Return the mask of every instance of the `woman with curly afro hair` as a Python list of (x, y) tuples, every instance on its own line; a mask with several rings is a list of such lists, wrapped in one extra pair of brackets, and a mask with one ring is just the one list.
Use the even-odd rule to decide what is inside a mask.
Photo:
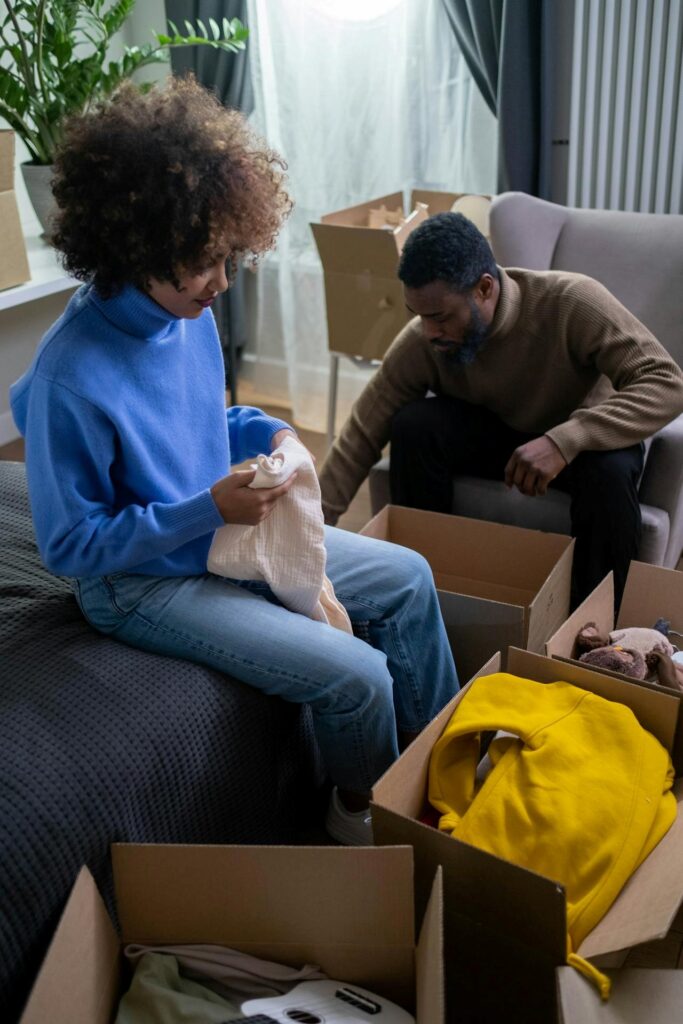
[(76, 597), (87, 620), (98, 630), (139, 648), (203, 663), (286, 700), (312, 704), (317, 738), (335, 787), (328, 812), (327, 830), (342, 843), (369, 843), (368, 792), (397, 754), (399, 742), (419, 731), (449, 699), (458, 684), (428, 565), (414, 552), (326, 527), (327, 574), (352, 621), (368, 622), (371, 642), (284, 608), (263, 582), (226, 579), (206, 571), (214, 531), (226, 524), (259, 525), (296, 480), (268, 489), (249, 487), (255, 471), (231, 471), (231, 465), (275, 449), (294, 430), (253, 407), (225, 407), (223, 359), (210, 306), (229, 287), (230, 273), (239, 261), (255, 262), (271, 248), (292, 204), (285, 189), (283, 160), (251, 132), (240, 112), (226, 109), (192, 78), (173, 79), (144, 93), (126, 84), (110, 99), (69, 120), (55, 166), (53, 189), (58, 208), (52, 240), (69, 272), (84, 283), (42, 341), (30, 369), (11, 388), (12, 413), (26, 441), (27, 478), (38, 546), (47, 569), (73, 578)]

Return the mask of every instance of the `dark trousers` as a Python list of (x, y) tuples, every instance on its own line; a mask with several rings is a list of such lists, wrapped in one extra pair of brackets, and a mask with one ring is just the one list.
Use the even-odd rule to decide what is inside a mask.
[[(505, 466), (515, 449), (538, 435), (520, 433), (507, 426), (490, 411), (454, 398), (434, 397), (411, 402), (398, 411), (392, 422), (390, 472), (391, 500), (395, 504), (438, 512), (452, 512), (453, 478), (456, 474), (503, 480)], [(643, 466), (644, 446), (640, 443), (627, 448), (609, 451), (583, 451), (552, 482), (551, 486), (570, 494), (571, 533), (576, 539), (572, 585), (572, 607), (576, 607), (611, 570), (614, 574), (616, 610), (620, 604), (630, 561), (636, 557), (641, 533), (641, 516), (637, 488)]]

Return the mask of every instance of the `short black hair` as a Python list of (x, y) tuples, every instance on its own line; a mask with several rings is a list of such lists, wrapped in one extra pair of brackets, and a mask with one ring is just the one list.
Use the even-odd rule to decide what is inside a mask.
[(485, 272), (498, 279), (498, 269), (491, 249), (485, 237), (471, 221), (460, 213), (444, 212), (430, 217), (412, 232), (405, 242), (399, 262), (398, 277), (408, 288), (420, 288), (437, 280), (443, 281), (459, 292), (466, 292), (475, 286)]

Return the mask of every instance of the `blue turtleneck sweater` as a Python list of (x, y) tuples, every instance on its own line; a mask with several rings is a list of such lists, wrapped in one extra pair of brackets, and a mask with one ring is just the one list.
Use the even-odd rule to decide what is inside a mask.
[(248, 406), (225, 409), (223, 364), (218, 336), (210, 309), (195, 320), (178, 319), (132, 285), (106, 301), (88, 284), (75, 293), (62, 316), (46, 334), (28, 371), (10, 389), (12, 412), (26, 443), (26, 464), (31, 507), (38, 545), (45, 565), (56, 574), (79, 577), (99, 576), (125, 570), (148, 575), (176, 576), (204, 574), (213, 532), (224, 523), (208, 488), (230, 471), (231, 464), (270, 450), (272, 435), (288, 425)]

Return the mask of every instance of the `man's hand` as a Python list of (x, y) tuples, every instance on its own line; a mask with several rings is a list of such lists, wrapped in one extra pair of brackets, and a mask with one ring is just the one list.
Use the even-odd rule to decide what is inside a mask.
[(252, 488), (248, 486), (254, 478), (255, 470), (245, 471), (235, 471), (215, 483), (211, 488), (211, 493), (221, 515), (226, 523), (245, 525), (257, 525), (271, 514), (278, 499), (289, 490), (296, 478), (296, 472), (282, 484), (272, 488)]
[(505, 468), (505, 482), (508, 487), (516, 486), (521, 493), (530, 496), (545, 494), (549, 483), (566, 467), (567, 463), (554, 442), (548, 437), (544, 435), (517, 448), (513, 453)]

